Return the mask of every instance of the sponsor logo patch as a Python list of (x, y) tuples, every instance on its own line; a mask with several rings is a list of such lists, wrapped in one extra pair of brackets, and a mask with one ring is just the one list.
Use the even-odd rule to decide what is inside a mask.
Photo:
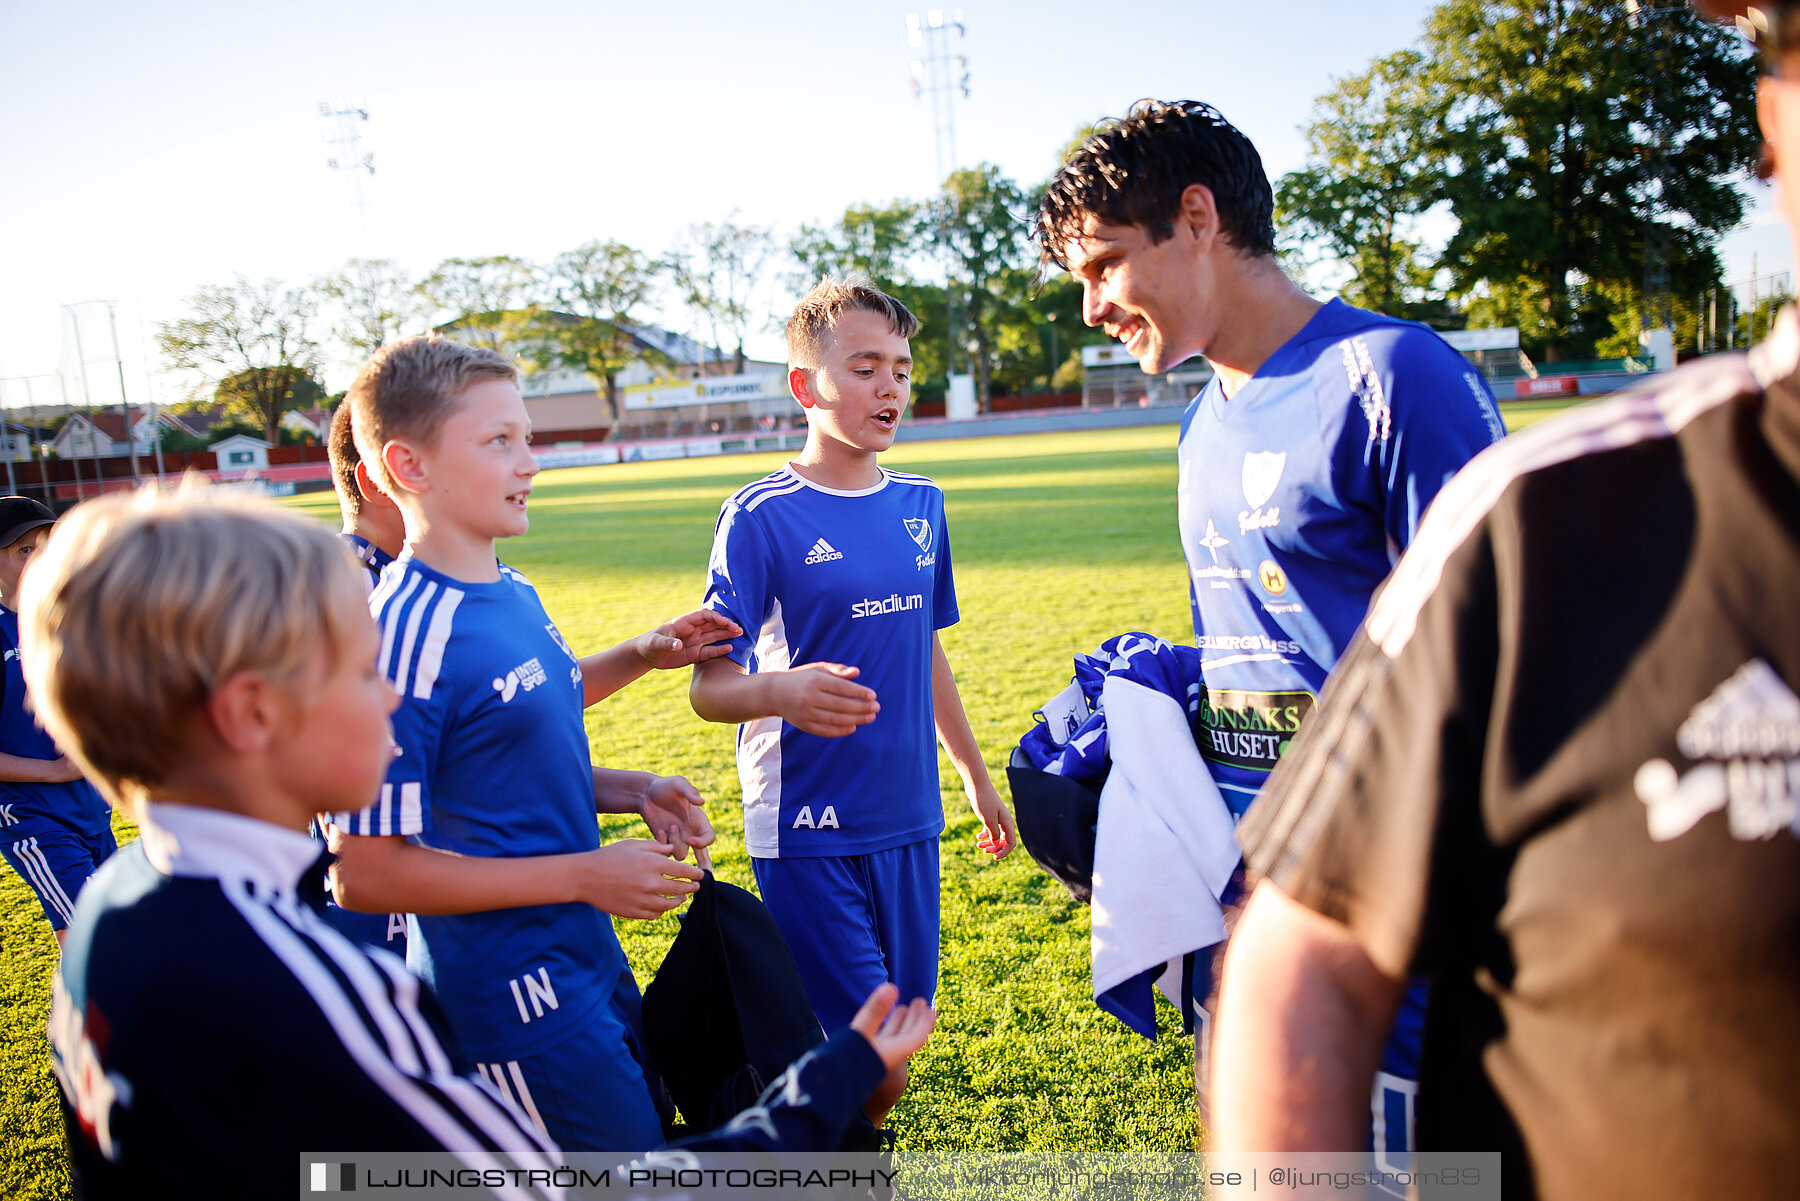
[(1215, 565), (1218, 561), (1217, 556), (1219, 548), (1229, 545), (1229, 540), (1219, 534), (1214, 521), (1209, 517), (1204, 537), (1199, 540), (1199, 544), (1207, 549)]
[(1202, 691), (1197, 719), (1197, 741), (1203, 757), (1227, 766), (1263, 772), (1271, 771), (1316, 703), (1312, 694), (1301, 690), (1268, 692), (1214, 689)]
[(544, 683), (548, 677), (539, 660), (534, 657), (514, 668), (503, 677), (497, 677), (492, 682), (493, 689), (501, 695), (502, 703), (508, 703), (521, 689), (529, 691)]
[(883, 615), (913, 610), (922, 608), (923, 602), (922, 594), (911, 594), (904, 596), (896, 593), (887, 598), (870, 598), (854, 603), (851, 610), (852, 619)]
[(833, 561), (842, 560), (845, 556), (829, 544), (822, 536), (811, 547), (804, 561), (805, 565), (813, 565)]
[(1288, 581), (1281, 567), (1272, 560), (1264, 560), (1258, 567), (1258, 580), (1264, 590), (1275, 597), (1284, 594), (1288, 588)]

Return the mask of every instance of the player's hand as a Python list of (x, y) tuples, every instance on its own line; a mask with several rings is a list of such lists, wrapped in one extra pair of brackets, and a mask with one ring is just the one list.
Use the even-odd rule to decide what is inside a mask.
[(1014, 819), (990, 782), (969, 790), (969, 797), (973, 810), (983, 825), (975, 840), (978, 849), (991, 855), (995, 861), (1003, 858), (1015, 848), (1018, 842)]
[(714, 841), (716, 835), (702, 806), (705, 802), (698, 790), (682, 776), (659, 776), (650, 782), (639, 813), (658, 842), (671, 847), (674, 860), (685, 861), (688, 847), (695, 848), (695, 862), (704, 870), (712, 866), (706, 850)]
[(699, 888), (704, 873), (698, 868), (673, 860), (674, 847), (644, 840), (623, 840), (580, 855), (583, 876), (578, 885), (579, 897), (602, 911), (622, 918), (653, 919), (675, 908)]
[(639, 635), (633, 640), (633, 650), (651, 668), (669, 670), (685, 667), (727, 654), (730, 650), (729, 641), (744, 632), (738, 624), (712, 610), (700, 609), (668, 621), (654, 629)]
[(859, 673), (859, 668), (836, 663), (816, 662), (771, 675), (771, 686), (774, 691), (773, 712), (801, 730), (823, 737), (844, 737), (874, 720), (880, 709), (874, 690), (854, 682)]
[(924, 998), (915, 998), (910, 1004), (895, 1008), (898, 990), (892, 982), (884, 982), (873, 991), (850, 1023), (850, 1028), (866, 1038), (890, 1072), (906, 1064), (912, 1055), (924, 1046), (935, 1024), (936, 1012)]

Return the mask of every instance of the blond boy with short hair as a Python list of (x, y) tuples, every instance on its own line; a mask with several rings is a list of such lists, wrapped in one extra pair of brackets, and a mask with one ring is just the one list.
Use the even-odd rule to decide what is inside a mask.
[[(666, 912), (697, 888), (702, 871), (679, 860), (714, 838), (695, 789), (684, 779), (593, 766), (581, 710), (654, 667), (684, 666), (725, 649), (706, 647), (738, 629), (712, 613), (690, 614), (601, 654), (578, 660), (524, 577), (495, 560), (494, 540), (527, 532), (526, 504), (538, 466), (529, 449), (530, 424), (509, 359), (427, 334), (383, 347), (363, 368), (345, 396), (362, 462), (403, 513), (408, 543), (369, 601), (382, 630), (379, 668), (404, 698), (394, 718), (399, 752), (372, 808), (337, 814), (335, 895), (347, 908), (409, 913), (408, 961), (444, 998), (463, 1066), (492, 1078), (561, 1144), (580, 1150), (640, 1150), (661, 1141), (666, 1115), (657, 1109), (659, 1086), (644, 1064), (636, 985), (607, 915), (647, 918)], [(595, 810), (640, 813), (658, 839), (599, 844)]]
[(115, 803), (127, 807), (143, 834), (92, 877), (78, 902), (55, 985), (50, 1031), (79, 1193), (88, 1196), (243, 1196), (290, 1188), (299, 1149), (459, 1150), (470, 1167), (501, 1154), (546, 1167), (555, 1149), (488, 1089), (452, 1070), (437, 1009), (396, 957), (365, 953), (326, 924), (310, 903), (322, 898), (324, 856), (305, 830), (313, 812), (341, 807), (378, 787), (393, 753), (387, 718), (397, 699), (373, 666), (378, 641), (350, 555), (317, 523), (244, 500), (161, 496), (150, 492), (80, 505), (26, 579), (21, 610), (26, 674), (48, 729)]

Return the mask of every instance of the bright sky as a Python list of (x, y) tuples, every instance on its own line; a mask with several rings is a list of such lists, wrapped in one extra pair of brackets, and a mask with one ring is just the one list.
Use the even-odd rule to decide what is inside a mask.
[[(928, 195), (935, 177), (931, 108), (911, 96), (905, 1), (623, 4), (607, 0), (520, 0), (504, 7), (464, 0), (373, 0), (347, 5), (201, 0), (53, 4), (0, 0), (0, 378), (54, 371), (61, 352), (59, 305), (96, 298), (115, 299), (128, 386), (137, 398), (157, 363), (144, 363), (143, 343), (195, 287), (243, 276), (304, 282), (356, 256), (395, 258), (417, 276), (443, 258), (507, 253), (541, 261), (591, 238), (618, 239), (660, 253), (685, 226), (730, 215), (790, 232), (799, 222), (834, 219), (848, 204)], [(1193, 1), (969, 0), (965, 40), (973, 96), (956, 104), (958, 163), (994, 162), (1023, 184), (1044, 178), (1075, 128), (1145, 95), (1211, 100), (1258, 144), (1272, 177), (1301, 165), (1300, 125), (1330, 81), (1414, 40), (1430, 4), (1422, 1), (1263, 0), (1253, 5)], [(362, 147), (375, 155), (362, 234), (344, 173), (330, 171), (320, 100), (359, 97), (371, 113)], [(1727, 244), (1728, 279), (1789, 267), (1785, 234), (1765, 214)], [(171, 380), (156, 380), (159, 400), (179, 398)], [(767, 335), (751, 352), (775, 353)]]

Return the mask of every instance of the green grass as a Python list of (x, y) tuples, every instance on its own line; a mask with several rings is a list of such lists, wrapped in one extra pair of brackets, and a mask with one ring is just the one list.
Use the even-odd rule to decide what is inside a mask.
[[(1097, 1010), (1089, 997), (1088, 914), (1020, 851), (996, 866), (974, 849), (975, 825), (954, 773), (939, 759), (949, 824), (943, 852), (943, 939), (938, 1030), (914, 1063), (911, 1088), (892, 1118), (903, 1148), (913, 1150), (1189, 1150), (1196, 1136), (1189, 1044), (1166, 1006), (1161, 1040), (1150, 1044)], [(1166, 427), (899, 445), (883, 462), (934, 477), (945, 489), (961, 617), (942, 637), (989, 769), (1005, 796), (1003, 762), (1037, 705), (1068, 681), (1071, 655), (1121, 631), (1139, 629), (1179, 640), (1189, 636), (1185, 575), (1176, 531), (1174, 428)], [(578, 651), (603, 648), (699, 604), (716, 510), (726, 494), (779, 466), (783, 455), (761, 455), (563, 470), (540, 476), (532, 498), (532, 533), (501, 546), (502, 557), (534, 581), (552, 615)], [(44, 1031), (55, 945), (28, 889), (8, 871), (0, 876), (0, 1058), (7, 1079), (0, 1114), (0, 1197), (65, 1198), (68, 1185)], [(598, 763), (686, 774), (707, 796), (720, 841), (714, 857), (721, 877), (751, 887), (730, 728), (701, 722), (686, 705), (686, 673), (657, 673), (589, 711), (588, 725)], [(617, 924), (640, 981), (648, 981), (678, 926), (669, 918)], [(328, 493), (295, 498), (294, 507), (336, 523), (336, 505)], [(638, 836), (631, 821), (602, 819), (609, 834)]]

